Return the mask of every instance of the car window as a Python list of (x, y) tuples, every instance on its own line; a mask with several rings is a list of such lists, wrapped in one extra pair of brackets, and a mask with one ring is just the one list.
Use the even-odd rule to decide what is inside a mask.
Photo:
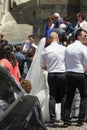
[(7, 75), (6, 75), (2, 73), (0, 73), (0, 118), (3, 114), (12, 104), (13, 103), (16, 101), (19, 96), (19, 95), (21, 92), (21, 91), (18, 87), (14, 79), (13, 79)]

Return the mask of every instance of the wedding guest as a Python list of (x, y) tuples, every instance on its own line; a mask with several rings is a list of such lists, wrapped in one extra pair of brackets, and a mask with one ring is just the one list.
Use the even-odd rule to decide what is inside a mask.
[(65, 62), (64, 58), (65, 48), (63, 45), (58, 44), (59, 42), (59, 38), (57, 33), (55, 32), (51, 32), (50, 34), (50, 38), (52, 42), (51, 42), (49, 46), (45, 48), (44, 49), (42, 52), (41, 58), (41, 62), (40, 64), (42, 69), (47, 70), (48, 72), (48, 78), (47, 78), (49, 89), (49, 96), (50, 94), (49, 100), (49, 104), (50, 118), (52, 122), (54, 122), (56, 118), (55, 108), (55, 104), (58, 103), (62, 103), (62, 107), (61, 110), (63, 115), (63, 109), (64, 111), (63, 107), (64, 103), (63, 105), (63, 99), (65, 98), (66, 86), (65, 69)]
[(52, 29), (53, 29), (54, 25), (53, 21), (53, 17), (51, 16), (49, 16), (47, 20), (47, 23), (44, 30), (44, 37), (48, 38)]
[(85, 18), (85, 16), (82, 12), (78, 12), (76, 15), (77, 21), (75, 28), (75, 32), (74, 33), (80, 28), (81, 28), (87, 31), (87, 22)]
[(4, 43), (8, 42), (7, 43), (9, 42), (5, 39), (4, 40), (4, 36), (1, 32), (0, 35), (0, 43), (6, 42)]
[(80, 93), (81, 100), (80, 105), (79, 117), (78, 118), (77, 126), (82, 126), (84, 121), (85, 113), (85, 109), (84, 107), (87, 101), (87, 80), (85, 74), (85, 69), (87, 69), (87, 52), (84, 45), (83, 45), (86, 41), (87, 34), (85, 30), (79, 29), (75, 34), (75, 41), (71, 44), (67, 46), (65, 53), (65, 57), (66, 71), (67, 71), (66, 76), (68, 91), (67, 92), (65, 104), (65, 110), (64, 114), (65, 114), (64, 122), (64, 126), (66, 126), (66, 127), (70, 125), (71, 125), (70, 117), (71, 109), (72, 104), (76, 89), (77, 87)]
[(21, 75), (22, 77), (24, 66), (24, 60), (26, 59), (25, 56), (21, 51), (21, 45), (17, 45), (15, 48), (15, 50), (14, 54), (18, 62), (18, 64)]
[(67, 35), (72, 34), (73, 35), (74, 30), (74, 26), (72, 24), (68, 19), (69, 18), (63, 17), (62, 20), (63, 22), (66, 26), (65, 30), (67, 33)]
[(18, 63), (13, 53), (13, 47), (9, 44), (5, 43), (1, 43), (0, 46), (0, 65), (7, 68), (17, 81), (19, 82), (21, 77), (20, 75), (19, 66), (18, 68)]
[[(64, 29), (66, 26), (67, 25), (63, 26), (64, 25), (61, 17), (59, 13), (55, 12), (53, 15), (54, 21), (54, 27), (51, 32), (56, 32), (59, 36), (60, 42), (62, 43), (67, 40), (66, 35), (66, 33), (65, 29)], [(62, 27), (61, 25), (62, 24)], [(64, 28), (63, 28), (63, 27), (64, 27)]]
[(0, 34), (0, 43), (4, 42), (3, 41), (3, 39), (4, 35), (2, 34)]
[(37, 47), (37, 46), (34, 42), (34, 35), (29, 35), (27, 40), (23, 43), (23, 47), (22, 52), (25, 53), (30, 49), (34, 48), (36, 51)]
[(46, 37), (45, 47), (48, 47), (51, 43), (52, 42), (50, 38), (51, 37), (47, 38)]
[(32, 87), (31, 82), (29, 80), (23, 79), (20, 81), (22, 87), (28, 95), (29, 94), (30, 94)]
[(59, 28), (59, 26), (62, 22), (62, 19), (59, 13), (55, 12), (53, 15), (54, 21), (55, 21), (54, 28)]

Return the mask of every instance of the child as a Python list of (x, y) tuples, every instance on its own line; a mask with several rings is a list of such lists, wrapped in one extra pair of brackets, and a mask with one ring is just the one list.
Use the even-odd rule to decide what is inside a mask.
[(21, 85), (25, 91), (25, 92), (29, 94), (31, 92), (32, 86), (30, 81), (25, 79), (23, 79), (20, 81)]

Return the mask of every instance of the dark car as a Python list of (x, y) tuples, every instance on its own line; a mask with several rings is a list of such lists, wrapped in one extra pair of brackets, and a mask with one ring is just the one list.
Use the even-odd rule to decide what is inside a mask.
[(0, 130), (47, 130), (43, 121), (43, 119), (40, 104), (38, 98), (30, 95), (25, 94), (25, 93), (20, 84), (15, 81), (15, 80), (11, 75), (7, 69), (0, 67)]
[(18, 46), (23, 44), (23, 41), (17, 41), (15, 42), (11, 42), (10, 44), (14, 47)]

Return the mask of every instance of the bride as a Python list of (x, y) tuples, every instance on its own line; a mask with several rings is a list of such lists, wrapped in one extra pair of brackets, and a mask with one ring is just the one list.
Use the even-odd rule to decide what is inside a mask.
[(32, 89), (30, 95), (37, 96), (40, 102), (42, 112), (43, 116), (43, 120), (46, 122), (49, 121), (49, 90), (47, 82), (47, 71), (46, 71), (42, 69), (41, 70), (40, 64), (40, 60), (42, 51), (45, 45), (46, 38), (42, 38), (39, 43), (34, 57), (30, 68), (27, 74), (26, 79), (31, 81), (32, 87)]

